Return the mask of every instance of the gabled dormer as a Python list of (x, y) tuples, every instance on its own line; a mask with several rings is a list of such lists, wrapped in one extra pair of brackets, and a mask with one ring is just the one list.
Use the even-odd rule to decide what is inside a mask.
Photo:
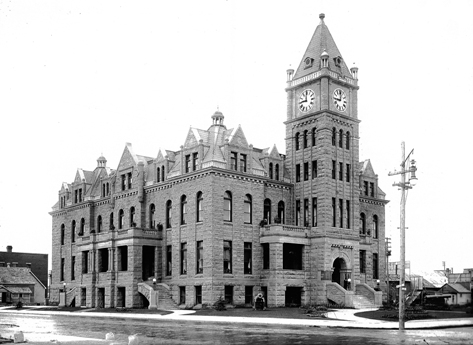
[(368, 159), (360, 163), (359, 179), (360, 195), (361, 197), (368, 198), (385, 199), (385, 194), (378, 186), (378, 175), (375, 173), (370, 160)]
[(70, 186), (68, 183), (64, 182), (63, 182), (61, 186), (61, 188), (58, 194), (59, 194), (59, 200), (58, 205), (60, 209), (65, 208), (65, 207), (70, 205)]
[(276, 145), (272, 145), (274, 146), (270, 149), (268, 148), (263, 150), (263, 156), (262, 161), (266, 171), (266, 175), (269, 179), (278, 181), (283, 180), (284, 176), (284, 162), (282, 158), (277, 149)]

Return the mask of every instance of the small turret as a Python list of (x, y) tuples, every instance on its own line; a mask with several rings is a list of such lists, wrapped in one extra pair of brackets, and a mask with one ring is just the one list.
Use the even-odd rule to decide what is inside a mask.
[(350, 68), (350, 72), (351, 72), (354, 79), (357, 80), (358, 78), (358, 66), (357, 68), (354, 64), (354, 66)]
[(321, 62), (321, 68), (328, 68), (328, 63), (329, 55), (325, 49), (320, 56)]
[(219, 125), (224, 126), (223, 122), (224, 118), (223, 114), (217, 108), (217, 110), (212, 116), (212, 124), (215, 125)]

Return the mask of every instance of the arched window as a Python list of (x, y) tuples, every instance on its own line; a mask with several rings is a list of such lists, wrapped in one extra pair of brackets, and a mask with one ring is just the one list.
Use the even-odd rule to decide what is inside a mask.
[(314, 128), (316, 127), (312, 128), (312, 146), (315, 146), (316, 144), (316, 128)]
[(170, 200), (169, 199), (166, 203), (166, 228), (171, 228), (172, 226), (172, 201)]
[(307, 139), (308, 134), (308, 130), (305, 130), (303, 134), (303, 148), (307, 148), (308, 146), (308, 137)]
[(119, 212), (119, 223), (118, 225), (119, 229), (123, 229), (124, 223), (124, 213), (123, 209), (120, 209)]
[(97, 232), (101, 232), (102, 230), (102, 217), (100, 214), (97, 218)]
[(164, 164), (161, 168), (161, 181), (163, 181), (164, 183), (165, 179), (165, 169)]
[(232, 221), (232, 196), (230, 192), (228, 191), (227, 190), (224, 194), (224, 221)]
[(61, 235), (60, 233), (61, 239), (61, 245), (64, 245), (65, 243), (65, 226), (63, 223), (61, 226)]
[(379, 224), (378, 217), (379, 216), (375, 215), (373, 217), (373, 238), (378, 238), (379, 234)]
[(186, 223), (187, 205), (187, 199), (186, 195), (182, 195), (181, 197), (180, 204), (180, 210), (181, 216), (180, 223), (181, 225), (185, 225)]
[(337, 128), (333, 127), (332, 132), (332, 145), (335, 146), (336, 144), (336, 129)]
[(347, 131), (346, 134), (346, 145), (345, 145), (347, 150), (351, 149), (350, 148), (350, 132)]
[(152, 202), (149, 207), (149, 228), (153, 229), (154, 227), (155, 229), (154, 213), (155, 215), (155, 206)]
[(298, 131), (295, 136), (295, 150), (299, 150), (300, 147), (299, 140), (300, 135)]
[(366, 217), (364, 213), (361, 213), (360, 216), (360, 221), (361, 225), (360, 234), (366, 234)]
[(265, 199), (264, 202), (264, 210), (263, 214), (265, 221), (266, 219), (267, 224), (271, 224), (271, 200), (269, 199)]
[(130, 209), (130, 227), (136, 227), (135, 216), (135, 209), (136, 208), (132, 207)]
[(160, 177), (161, 179), (160, 173), (160, 169), (161, 168), (157, 167), (157, 174), (156, 172), (157, 178), (157, 182), (160, 182)]
[(71, 226), (71, 242), (75, 242), (76, 228), (76, 222), (77, 221), (73, 220)]
[(108, 196), (110, 193), (110, 184), (111, 183), (107, 182), (106, 187), (106, 195)]
[(196, 201), (196, 221), (198, 222), (202, 222), (203, 220), (203, 193), (199, 191), (197, 194)]
[(102, 186), (102, 196), (103, 198), (106, 194), (106, 186), (105, 182)]
[(110, 213), (109, 222), (109, 226), (110, 230), (114, 230), (115, 229), (114, 224), (114, 216), (113, 212)]
[(278, 217), (281, 224), (285, 224), (285, 206), (283, 201), (280, 201), (278, 204)]
[(83, 218), (81, 218), (80, 225), (80, 231), (79, 231), (81, 236), (84, 235), (85, 227), (85, 219)]
[(275, 167), (275, 179), (279, 181), (279, 164), (276, 164)]
[(343, 131), (341, 128), (339, 131), (339, 147), (342, 148), (343, 148)]
[(244, 222), (247, 224), (251, 224), (252, 222), (252, 197), (250, 194), (246, 194), (248, 195), (245, 195), (244, 204)]
[(269, 163), (269, 178), (272, 179), (273, 179), (273, 164), (271, 163)]

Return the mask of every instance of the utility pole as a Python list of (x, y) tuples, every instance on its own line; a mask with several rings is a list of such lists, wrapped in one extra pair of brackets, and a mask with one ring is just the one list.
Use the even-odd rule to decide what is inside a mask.
[(385, 247), (386, 265), (386, 269), (387, 289), (387, 302), (389, 306), (390, 304), (390, 292), (389, 273), (389, 257), (391, 254), (391, 247), (390, 238), (385, 238)]
[[(411, 189), (417, 181), (415, 174), (417, 169), (415, 166), (415, 161), (411, 160), (409, 165), (408, 159), (413, 152), (412, 149), (406, 159), (405, 154), (405, 142), (401, 143), (402, 156), (401, 171), (397, 172), (397, 171), (387, 174), (390, 176), (397, 175), (401, 175), (401, 183), (394, 183), (393, 186), (398, 186), (401, 190), (400, 222), (400, 270), (399, 295), (399, 330), (405, 330), (405, 299), (404, 295), (405, 287), (405, 218), (406, 196), (406, 190)], [(406, 182), (406, 174), (410, 173), (409, 181)]]

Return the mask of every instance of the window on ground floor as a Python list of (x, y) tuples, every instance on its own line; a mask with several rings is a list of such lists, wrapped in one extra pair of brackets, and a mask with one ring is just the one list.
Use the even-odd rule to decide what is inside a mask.
[(302, 270), (303, 247), (303, 245), (288, 243), (283, 243), (283, 269)]
[(225, 299), (226, 303), (231, 304), (233, 303), (233, 286), (229, 286), (227, 284), (224, 288), (225, 295)]

